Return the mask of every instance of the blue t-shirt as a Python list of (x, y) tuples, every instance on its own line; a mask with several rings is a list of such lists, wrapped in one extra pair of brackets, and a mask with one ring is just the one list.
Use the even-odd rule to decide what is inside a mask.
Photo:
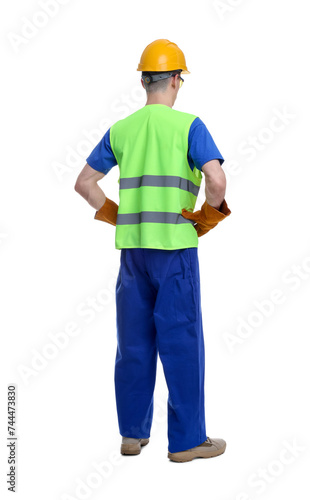
[[(198, 116), (192, 123), (189, 131), (188, 140), (188, 151), (187, 155), (190, 168), (193, 170), (194, 166), (200, 170), (205, 163), (214, 159), (219, 159), (221, 166), (224, 160), (206, 126)], [(109, 172), (113, 166), (118, 165), (111, 147), (110, 140), (110, 127), (101, 140), (93, 150), (86, 160), (87, 162), (92, 168), (105, 174)]]

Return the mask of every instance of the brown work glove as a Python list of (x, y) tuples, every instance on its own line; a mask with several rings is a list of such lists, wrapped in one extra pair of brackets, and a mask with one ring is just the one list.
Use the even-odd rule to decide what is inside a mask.
[(205, 234), (213, 228), (222, 220), (228, 216), (231, 212), (227, 205), (225, 198), (220, 206), (218, 210), (207, 203), (207, 201), (204, 202), (200, 210), (194, 212), (190, 212), (185, 209), (182, 209), (182, 215), (184, 218), (192, 220), (196, 222), (194, 225), (195, 228), (199, 237)]
[(118, 205), (112, 200), (108, 198), (106, 198), (105, 202), (101, 208), (97, 211), (96, 212), (94, 217), (95, 219), (103, 221), (113, 225), (116, 226), (116, 222), (118, 209)]

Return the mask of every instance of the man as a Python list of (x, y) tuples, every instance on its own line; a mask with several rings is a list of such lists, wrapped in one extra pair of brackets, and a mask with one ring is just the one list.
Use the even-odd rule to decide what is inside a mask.
[[(149, 442), (153, 413), (153, 397), (156, 375), (157, 353), (161, 360), (169, 393), (167, 405), (168, 415), (168, 457), (175, 462), (189, 461), (196, 457), (208, 458), (222, 454), (227, 446), (224, 440), (207, 437), (205, 426), (204, 387), (205, 362), (200, 293), (200, 282), (198, 256), (198, 238), (207, 233), (231, 213), (225, 201), (226, 178), (221, 166), (224, 161), (205, 125), (197, 116), (172, 109), (183, 80), (181, 75), (188, 73), (184, 55), (177, 45), (163, 38), (150, 43), (143, 52), (137, 71), (142, 71), (141, 82), (148, 95), (145, 106), (111, 126), (87, 159), (87, 163), (77, 179), (75, 188), (96, 211), (94, 218), (116, 226), (115, 248), (121, 250), (119, 272), (116, 285), (117, 347), (115, 366), (115, 389), (119, 428), (122, 439), (121, 454), (139, 454), (142, 447)], [(97, 183), (117, 163), (120, 169), (119, 188), (119, 206), (105, 195)], [(205, 176), (205, 201), (200, 210), (193, 212), (202, 177), (201, 170)]]

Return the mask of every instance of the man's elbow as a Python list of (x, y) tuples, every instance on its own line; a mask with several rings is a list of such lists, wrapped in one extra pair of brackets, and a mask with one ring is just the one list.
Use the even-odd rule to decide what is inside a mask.
[(80, 194), (80, 193), (82, 189), (82, 184), (77, 178), (77, 180), (74, 186), (74, 190), (78, 193)]
[(74, 187), (74, 188), (76, 192), (85, 198), (87, 197), (87, 192), (88, 194), (89, 188), (88, 183), (86, 183), (78, 179), (77, 180)]
[(226, 190), (226, 177), (224, 173), (223, 174), (217, 181), (217, 188), (218, 190), (223, 196), (224, 197)]
[(226, 190), (226, 177), (224, 172), (223, 172), (218, 175), (208, 179), (206, 177), (206, 187), (208, 190), (212, 190), (213, 193), (224, 197)]

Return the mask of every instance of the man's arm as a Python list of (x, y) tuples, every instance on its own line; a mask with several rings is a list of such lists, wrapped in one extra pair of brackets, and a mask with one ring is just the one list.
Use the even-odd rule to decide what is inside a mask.
[(97, 184), (99, 180), (103, 178), (105, 174), (94, 169), (86, 163), (86, 164), (80, 173), (77, 179), (74, 187), (76, 192), (78, 192), (94, 209), (99, 210), (104, 204), (107, 198), (105, 194), (102, 190)]
[(199, 210), (195, 212), (190, 212), (185, 209), (182, 209), (182, 214), (184, 218), (194, 221), (196, 223), (194, 226), (199, 237), (207, 233), (218, 224), (218, 222), (227, 217), (231, 212), (227, 205), (225, 198), (224, 199), (226, 188), (226, 177), (224, 172), (221, 167), (219, 160), (211, 160), (202, 166), (202, 170), (205, 175), (205, 191), (206, 199)]
[(208, 162), (203, 165), (201, 169), (205, 175), (205, 194), (207, 203), (211, 206), (218, 210), (222, 203), (224, 199), (226, 190), (226, 177), (224, 172), (220, 164), (219, 160), (215, 159)]
[(96, 211), (94, 218), (116, 226), (118, 206), (113, 200), (109, 199), (98, 185), (98, 181), (103, 178), (105, 174), (94, 169), (87, 163), (86, 164), (80, 173), (76, 181), (75, 189)]

